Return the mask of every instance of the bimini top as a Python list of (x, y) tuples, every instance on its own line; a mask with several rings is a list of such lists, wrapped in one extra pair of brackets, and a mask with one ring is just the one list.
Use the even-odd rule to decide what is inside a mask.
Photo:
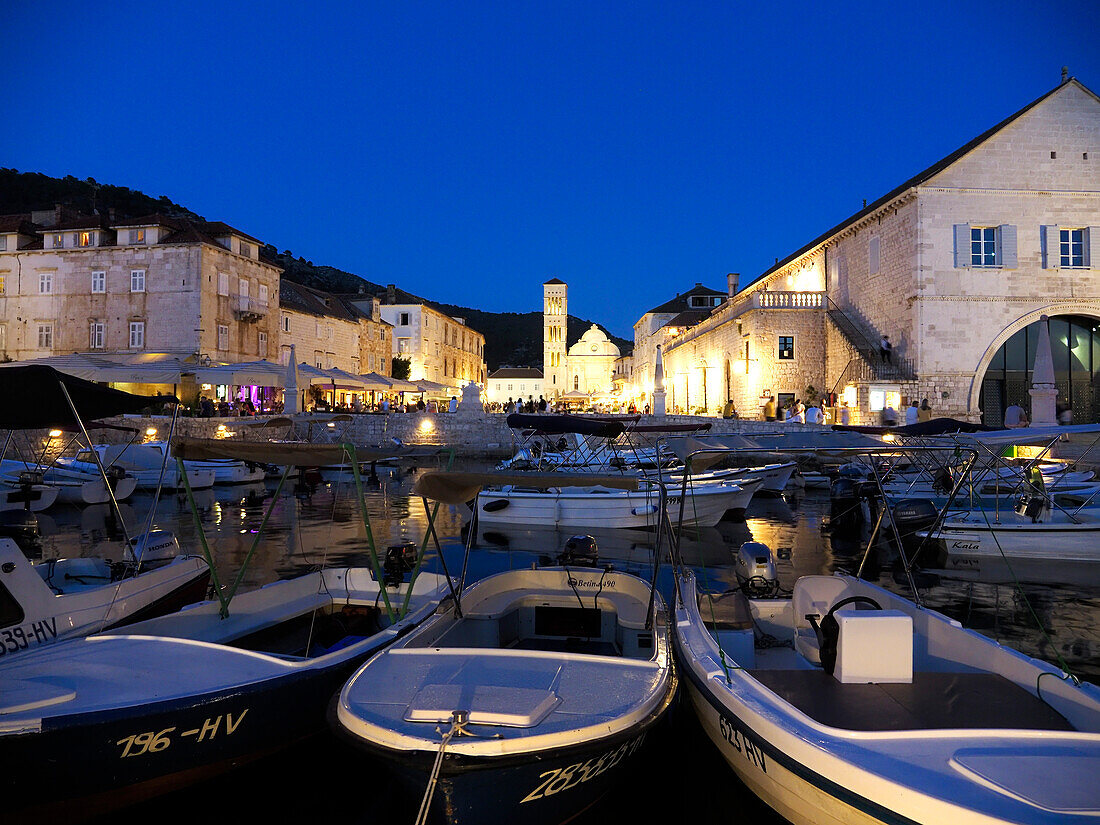
[(241, 441), (230, 439), (203, 439), (187, 437), (175, 437), (172, 442), (172, 456), (186, 460), (233, 459), (255, 464), (270, 464), (301, 467), (350, 465), (354, 461), (359, 462), (403, 458), (415, 458), (440, 454), (442, 448), (429, 448), (401, 446), (385, 447), (356, 446), (353, 457), (342, 444), (319, 444), (304, 442)]
[(130, 413), (138, 413), (144, 409), (167, 403), (178, 403), (178, 399), (172, 395), (151, 396), (137, 395), (106, 387), (87, 380), (63, 373), (47, 365), (14, 365), (0, 368), (0, 397), (8, 399), (0, 408), (0, 429), (26, 429), (49, 428), (71, 429), (80, 425), (62, 389), (63, 384), (82, 421), (90, 421)]
[(542, 434), (556, 434), (573, 433), (608, 438), (615, 438), (622, 434), (625, 428), (622, 422), (567, 415), (542, 415), (513, 413), (507, 416), (507, 426), (512, 429), (530, 429)]
[(546, 489), (554, 487), (604, 487), (634, 491), (639, 488), (638, 478), (631, 476), (605, 476), (588, 473), (468, 472), (454, 471), (428, 471), (419, 475), (413, 486), (413, 495), (451, 505), (463, 504), (474, 499), (482, 488), (509, 485)]

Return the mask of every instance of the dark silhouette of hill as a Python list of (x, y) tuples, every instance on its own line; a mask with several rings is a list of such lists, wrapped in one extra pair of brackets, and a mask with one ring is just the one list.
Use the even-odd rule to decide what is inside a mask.
[[(157, 213), (173, 217), (201, 220), (206, 219), (165, 196), (155, 197), (125, 187), (99, 183), (92, 178), (82, 180), (70, 175), (60, 179), (37, 173), (0, 168), (0, 214), (19, 214), (51, 209), (57, 204), (63, 204), (83, 213), (109, 215), (113, 209), (115, 217), (138, 217)], [(497, 313), (435, 301), (417, 296), (420, 301), (450, 316), (463, 318), (467, 326), (486, 336), (485, 360), (490, 372), (504, 366), (542, 368), (543, 322), (542, 311)], [(263, 257), (282, 268), (288, 280), (328, 292), (385, 295), (386, 287), (337, 268), (315, 263), (288, 250), (279, 252), (276, 245), (268, 244), (263, 251)], [(569, 315), (567, 326), (567, 341), (575, 341), (595, 322)], [(632, 350), (633, 342), (607, 333), (623, 354)]]

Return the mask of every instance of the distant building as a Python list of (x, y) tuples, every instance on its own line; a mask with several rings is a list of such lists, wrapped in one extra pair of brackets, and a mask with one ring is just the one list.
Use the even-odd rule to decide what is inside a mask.
[(593, 324), (574, 345), (567, 347), (568, 296), (566, 283), (556, 278), (544, 282), (544, 349), (543, 370), (547, 400), (558, 398), (570, 392), (581, 393), (588, 395), (609, 394), (613, 386), (612, 375), (616, 359), (620, 357), (620, 350), (597, 325)]
[(346, 297), (325, 292), (284, 280), (280, 288), (280, 363), (288, 363), (292, 343), (298, 360), (322, 369), (337, 368), (355, 375), (374, 372), (386, 376), (390, 375), (390, 325), (381, 318), (376, 304), (368, 301), (361, 307)]
[(410, 375), (411, 380), (427, 379), (457, 389), (472, 382), (484, 387), (486, 379), (484, 356), (485, 336), (466, 326), (464, 319), (448, 316), (394, 285), (389, 285), (386, 291), (374, 297), (379, 301), (381, 317), (393, 326), (391, 356), (407, 358), (411, 362)]
[(489, 403), (497, 403), (506, 404), (509, 400), (514, 401), (521, 398), (524, 402), (531, 400), (537, 403), (544, 394), (542, 371), (535, 368), (517, 368), (505, 367), (492, 372), (488, 377), (485, 392), (485, 400)]
[(0, 354), (16, 361), (78, 352), (119, 353), (163, 352), (183, 356), (205, 356), (215, 361), (239, 362), (275, 356), (278, 339), (277, 300), (281, 268), (260, 258), (261, 241), (224, 223), (186, 220), (157, 215), (125, 220), (83, 215), (58, 207), (53, 210), (0, 217)]
[[(1071, 405), (1074, 423), (1100, 421), (1100, 184), (1100, 98), (1074, 78), (1069, 79), (783, 259), (742, 290), (731, 288), (729, 299), (700, 322), (669, 339), (663, 351), (668, 410), (717, 412), (729, 393), (743, 417), (759, 412), (769, 396), (782, 401), (814, 395), (847, 404), (850, 423), (879, 423), (881, 410), (928, 398), (935, 414), (1000, 426), (1006, 406), (1017, 402), (1028, 410), (1039, 319), (1048, 316), (1058, 402)], [(884, 334), (893, 346), (888, 360), (879, 353)]]

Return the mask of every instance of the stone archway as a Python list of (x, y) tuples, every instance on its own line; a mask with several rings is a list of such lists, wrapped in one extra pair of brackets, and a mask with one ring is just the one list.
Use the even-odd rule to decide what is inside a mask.
[[(1034, 334), (1027, 332), (1046, 314), (1052, 323), (1052, 334), (1060, 326), (1075, 338), (1075, 342), (1053, 340), (1056, 377), (1061, 389), (1059, 400), (1072, 400), (1075, 387), (1089, 410), (1087, 418), (1100, 420), (1100, 396), (1092, 392), (1093, 387), (1100, 388), (1100, 325), (1094, 323), (1088, 330), (1089, 322), (1100, 321), (1100, 306), (1093, 302), (1059, 302), (1027, 313), (1003, 329), (983, 353), (975, 370), (968, 395), (967, 411), (976, 419), (981, 414), (985, 422), (1000, 425), (1000, 415), (991, 383), (996, 373), (1001, 372), (1006, 377), (1014, 371), (1029, 375), (1034, 361)], [(1030, 410), (1030, 402), (1017, 374), (1016, 386), (1012, 389), (1002, 388), (1000, 392)], [(1084, 418), (1075, 417), (1075, 423), (1083, 423)], [(1082, 344), (1081, 333), (1089, 339)]]

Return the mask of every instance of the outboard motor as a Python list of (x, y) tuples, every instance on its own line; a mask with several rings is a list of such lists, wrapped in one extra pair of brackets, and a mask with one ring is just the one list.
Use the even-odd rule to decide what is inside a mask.
[(180, 554), (180, 547), (177, 539), (171, 531), (163, 530), (153, 530), (147, 534), (143, 533), (130, 539), (129, 546), (124, 553), (125, 561), (139, 563), (146, 567), (167, 563)]
[(402, 583), (406, 574), (415, 569), (419, 555), (416, 544), (412, 542), (405, 542), (400, 544), (388, 546), (383, 565), (383, 581), (386, 586), (396, 587)]
[(903, 537), (914, 535), (916, 532), (930, 528), (935, 522), (939, 514), (937, 507), (930, 499), (920, 498), (898, 500), (893, 509), (893, 518), (899, 532)]
[(581, 534), (570, 537), (565, 543), (563, 549), (556, 560), (559, 566), (581, 566), (594, 567), (598, 566), (598, 549), (595, 539), (590, 535)]
[(859, 492), (859, 482), (847, 474), (841, 474), (830, 484), (830, 527), (835, 530), (844, 531), (857, 531), (863, 523), (863, 512)]
[(760, 542), (750, 541), (742, 544), (735, 561), (735, 573), (742, 590), (750, 597), (760, 597), (773, 595), (778, 588), (775, 557), (768, 546)]
[(1015, 509), (1016, 513), (1030, 519), (1034, 524), (1043, 521), (1046, 516), (1049, 509), (1049, 503), (1045, 498), (1038, 496), (1022, 496), (1018, 502)]

